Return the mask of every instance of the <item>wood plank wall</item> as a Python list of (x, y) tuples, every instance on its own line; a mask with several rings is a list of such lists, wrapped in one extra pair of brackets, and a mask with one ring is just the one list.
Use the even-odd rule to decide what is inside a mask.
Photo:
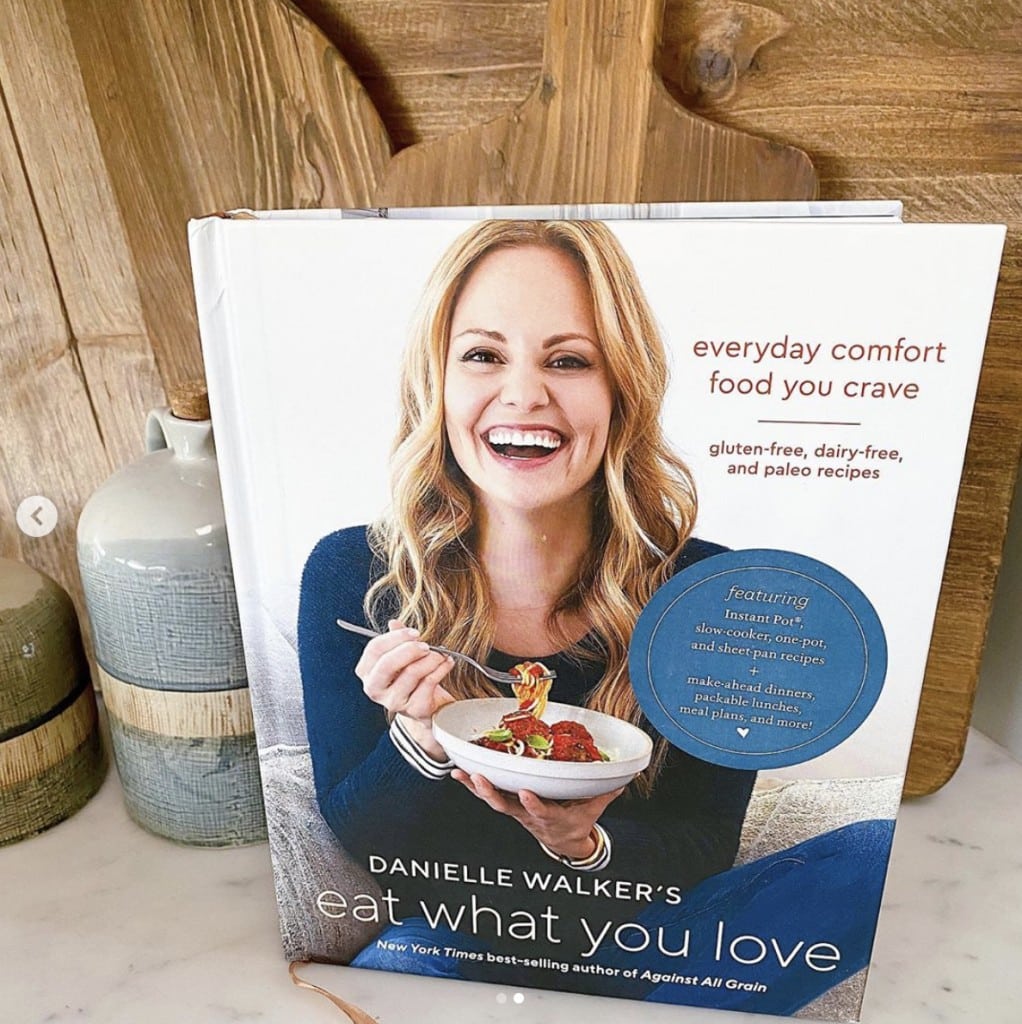
[[(146, 409), (162, 401), (162, 390), (140, 305), (131, 256), (94, 127), (62, 7), (54, 0), (3, 0), (0, 82), (4, 103), (0, 126), (0, 248), (3, 285), (0, 303), (0, 555), (21, 559), (50, 574), (70, 591), (80, 612), (82, 608), (75, 558), (75, 522), (85, 499), (113, 469), (139, 451), (138, 438)], [(39, 493), (52, 499), (60, 517), (57, 529), (46, 538), (25, 538), (14, 525), (14, 512), (22, 499)]]
[[(74, 524), (85, 498), (115, 467), (140, 453), (143, 413), (172, 385), (201, 369), (193, 312), (180, 296), (188, 285), (183, 220), (219, 206), (324, 205), (368, 201), (368, 180), (345, 181), (337, 164), (355, 121), (331, 40), (359, 76), (397, 149), (495, 117), (527, 96), (541, 64), (545, 0), (298, 0), (313, 25), (265, 0), (0, 0), (0, 399), (0, 554), (23, 559), (54, 575), (81, 603), (74, 561)], [(900, 197), (910, 220), (1006, 221), (1009, 235), (909, 778), (909, 792), (930, 792), (957, 767), (969, 717), (1022, 439), (1022, 0), (842, 0), (764, 0), (768, 7), (722, 0), (667, 0), (658, 69), (676, 97), (713, 120), (803, 148), (815, 162), (824, 198)], [(13, 524), (20, 498), (39, 492), (56, 501), (62, 522), (48, 539), (24, 538)], [(377, 164), (389, 145), (381, 129), (360, 144)], [(180, 232), (167, 231), (167, 217), (181, 219)]]

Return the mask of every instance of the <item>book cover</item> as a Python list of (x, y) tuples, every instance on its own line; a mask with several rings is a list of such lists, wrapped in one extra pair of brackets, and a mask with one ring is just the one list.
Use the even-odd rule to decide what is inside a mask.
[(892, 205), (772, 207), (682, 220), (667, 210), (603, 210), (604, 220), (526, 215), (268, 215), (196, 221), (190, 226), (195, 286), (258, 743), (285, 954), (287, 958), (666, 1003), (841, 1020), (858, 1019), (937, 600), (1004, 235), (997, 225), (902, 225)]

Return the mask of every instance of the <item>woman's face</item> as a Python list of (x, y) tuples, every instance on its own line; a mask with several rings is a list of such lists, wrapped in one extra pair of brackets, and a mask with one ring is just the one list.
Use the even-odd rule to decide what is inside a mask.
[(611, 384), (599, 343), (591, 296), (583, 274), (571, 257), (558, 249), (535, 246), (496, 249), (482, 258), (466, 281), (453, 312), (444, 386), (445, 422), (452, 453), (482, 502), (524, 510), (549, 508), (581, 496), (599, 468), (606, 447), (613, 403)]

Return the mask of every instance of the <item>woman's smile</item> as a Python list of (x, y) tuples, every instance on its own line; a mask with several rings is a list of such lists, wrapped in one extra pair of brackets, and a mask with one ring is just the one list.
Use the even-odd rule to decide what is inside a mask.
[(497, 249), (482, 258), (466, 280), (453, 310), (444, 386), (445, 422), (451, 452), (482, 502), (525, 509), (549, 507), (579, 496), (598, 473), (607, 443), (613, 400), (586, 278), (572, 257), (559, 249), (530, 245)]
[(559, 432), (540, 426), (525, 425), (519, 426), (495, 426), (484, 432), (484, 439), (497, 456), (517, 461), (535, 462), (551, 457), (563, 447), (564, 439)]

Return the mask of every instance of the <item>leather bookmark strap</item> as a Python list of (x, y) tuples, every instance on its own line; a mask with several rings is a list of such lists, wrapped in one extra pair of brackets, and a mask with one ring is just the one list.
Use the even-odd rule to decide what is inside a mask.
[(298, 987), (311, 990), (322, 995), (341, 1010), (353, 1024), (380, 1024), (377, 1020), (359, 1008), (347, 1002), (328, 990), (304, 979), (297, 972), (297, 967), (307, 965), (311, 961), (291, 961), (289, 965), (289, 971), (293, 984)]

